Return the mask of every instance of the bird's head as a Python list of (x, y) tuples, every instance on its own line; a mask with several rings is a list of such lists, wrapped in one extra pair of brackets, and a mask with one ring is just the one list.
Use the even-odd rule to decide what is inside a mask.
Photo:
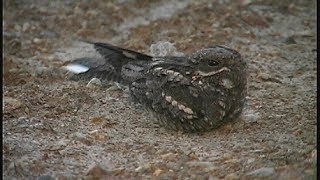
[(227, 88), (231, 88), (239, 82), (235, 82), (242, 79), (238, 76), (245, 76), (245, 71), (246, 67), (246, 63), (238, 52), (232, 49), (222, 46), (213, 46), (213, 47), (202, 49), (191, 54), (188, 58), (191, 65), (192, 63), (193, 70), (192, 79), (195, 81), (201, 81), (201, 83), (219, 83)]

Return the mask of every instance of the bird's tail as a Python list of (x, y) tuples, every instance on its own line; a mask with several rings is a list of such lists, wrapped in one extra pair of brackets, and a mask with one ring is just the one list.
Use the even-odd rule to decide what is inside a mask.
[[(98, 78), (103, 81), (114, 81), (125, 84), (132, 79), (134, 79), (135, 73), (140, 65), (141, 67), (141, 62), (146, 61), (152, 61), (152, 57), (141, 53), (126, 49), (111, 45), (111, 44), (97, 42), (97, 43), (90, 42), (84, 41), (93, 45), (95, 49), (102, 57), (100, 58), (92, 58), (86, 57), (73, 60), (71, 63), (64, 66), (66, 69), (74, 73), (70, 80), (83, 80), (87, 81), (93, 78)], [(131, 74), (125, 73), (129, 71), (127, 70), (132, 70)], [(139, 62), (136, 67), (135, 62)], [(136, 72), (140, 75), (140, 72)]]

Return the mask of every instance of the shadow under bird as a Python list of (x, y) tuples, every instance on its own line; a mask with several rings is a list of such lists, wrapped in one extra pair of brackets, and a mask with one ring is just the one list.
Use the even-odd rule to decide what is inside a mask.
[[(199, 50), (191, 54), (180, 57), (164, 56), (166, 57), (154, 57), (130, 50), (118, 47), (105, 43), (92, 43), (90, 42), (103, 58), (88, 58), (86, 57), (74, 60), (68, 65), (70, 70), (77, 73), (71, 78), (75, 80), (89, 80), (92, 78), (98, 78), (104, 81), (115, 81), (122, 85), (129, 86), (130, 94), (134, 100), (144, 105), (155, 114), (160, 124), (169, 129), (193, 132), (207, 131), (218, 127), (224, 122), (238, 118), (242, 111), (245, 101), (247, 90), (247, 67), (246, 63), (238, 52), (225, 46), (213, 46)], [(75, 71), (73, 67), (79, 66), (81, 71)]]

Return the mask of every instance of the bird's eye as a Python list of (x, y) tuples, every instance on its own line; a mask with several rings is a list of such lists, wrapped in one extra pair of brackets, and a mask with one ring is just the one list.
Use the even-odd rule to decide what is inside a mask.
[(208, 63), (209, 66), (217, 66), (219, 63), (217, 61), (213, 60), (209, 60)]

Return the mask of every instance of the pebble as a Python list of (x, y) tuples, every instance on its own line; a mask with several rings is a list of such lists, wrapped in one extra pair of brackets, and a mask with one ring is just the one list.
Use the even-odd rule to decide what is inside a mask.
[(33, 43), (37, 44), (41, 44), (44, 40), (43, 39), (35, 38), (33, 39)]
[(40, 34), (41, 37), (44, 38), (55, 38), (59, 36), (59, 34), (55, 32), (51, 31), (42, 31)]
[(247, 160), (247, 164), (253, 163), (255, 160), (255, 158), (250, 158)]
[(137, 167), (135, 170), (137, 172), (138, 172), (142, 173), (147, 172), (151, 169), (151, 165), (149, 164), (145, 164), (145, 165)]
[(30, 25), (27, 21), (26, 23), (24, 23), (22, 27), (22, 31), (25, 32), (29, 30), (30, 29)]
[(107, 170), (99, 165), (95, 164), (94, 164), (90, 166), (88, 171), (85, 174), (88, 176), (92, 176), (99, 177), (110, 174)]
[(3, 102), (4, 107), (8, 110), (12, 110), (20, 108), (23, 104), (22, 102), (14, 98), (8, 97), (4, 97)]
[(264, 168), (260, 168), (255, 170), (248, 173), (247, 174), (247, 175), (254, 176), (258, 176), (262, 177), (261, 176), (263, 177), (273, 175), (275, 172), (274, 168), (270, 167), (262, 167)]
[(160, 169), (156, 169), (153, 174), (153, 175), (158, 176), (162, 173), (162, 170)]
[(15, 23), (14, 28), (16, 31), (20, 31), (21, 30), (21, 26), (17, 24), (16, 25)]
[(258, 76), (259, 79), (265, 80), (265, 81), (270, 79), (271, 77), (269, 74), (265, 73), (260, 73)]
[(55, 178), (49, 175), (41, 175), (41, 176), (36, 179), (38, 180), (55, 180)]
[(291, 37), (287, 37), (284, 42), (286, 44), (297, 44), (297, 43), (294, 38), (295, 37), (289, 36)]
[(164, 159), (169, 160), (173, 160), (176, 156), (177, 155), (171, 152), (169, 152), (169, 153), (161, 155), (161, 158)]
[(95, 17), (100, 13), (98, 11), (94, 10), (90, 10), (86, 12), (86, 16), (92, 17), (90, 16)]
[(167, 41), (161, 41), (154, 44), (153, 43), (150, 47), (150, 49), (151, 55), (156, 56), (161, 56), (159, 57), (166, 56), (183, 56), (184, 54), (180, 52), (178, 52), (173, 44)]
[(232, 174), (229, 174), (223, 178), (226, 180), (234, 180), (239, 179), (239, 176), (234, 173), (230, 173)]
[(187, 162), (187, 165), (190, 167), (209, 167), (214, 166), (214, 163), (207, 161), (198, 161), (194, 162)]
[(259, 113), (254, 111), (255, 110), (245, 110), (243, 114), (242, 115), (242, 116), (245, 121), (246, 122), (251, 124), (252, 123), (257, 123), (260, 117)]
[(27, 117), (21, 116), (23, 117), (19, 117), (16, 121), (16, 124), (15, 125), (20, 127), (24, 127), (29, 123), (29, 119)]

